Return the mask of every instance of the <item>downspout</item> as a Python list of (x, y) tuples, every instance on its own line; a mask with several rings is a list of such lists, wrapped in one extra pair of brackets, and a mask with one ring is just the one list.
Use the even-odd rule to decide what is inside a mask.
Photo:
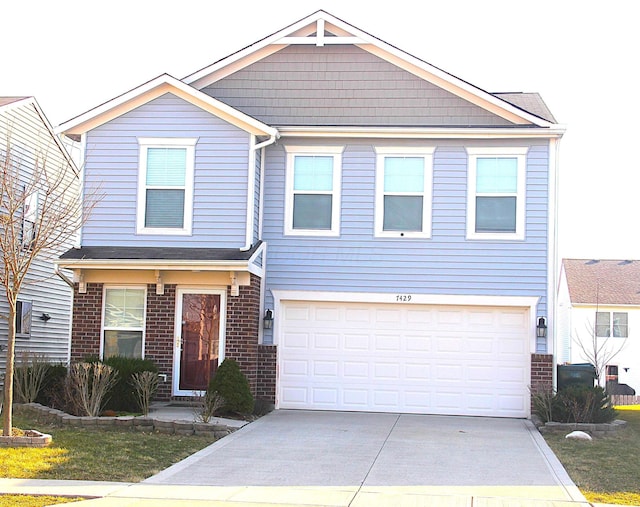
[(59, 277), (73, 290), (74, 288), (74, 283), (65, 275), (61, 272), (58, 264), (54, 264), (54, 273)]
[[(549, 330), (548, 339), (552, 342), (547, 344), (547, 353), (551, 353), (554, 361), (557, 361), (557, 338), (558, 328), (556, 319), (557, 292), (559, 276), (558, 268), (559, 262), (558, 235), (558, 202), (559, 170), (559, 152), (560, 138), (552, 138), (549, 142), (550, 167), (553, 172), (549, 179), (550, 190), (549, 195), (550, 218), (549, 222), (550, 230), (549, 239), (550, 243), (548, 251), (548, 255), (551, 262), (548, 271), (548, 288), (547, 319)], [(553, 385), (556, 386), (556, 369), (555, 366), (552, 370)]]
[[(260, 143), (255, 144), (256, 135), (251, 135), (248, 173), (247, 217), (246, 225), (245, 245), (239, 251), (246, 251), (250, 250), (253, 244), (253, 230), (255, 222), (254, 217), (255, 195), (255, 159), (257, 150), (261, 149), (276, 142), (279, 137), (278, 131), (270, 135), (269, 139)], [(261, 164), (261, 184), (260, 193), (261, 199), (263, 194), (262, 189), (264, 174), (264, 157), (262, 157)], [(262, 207), (262, 202), (260, 202), (260, 214)]]

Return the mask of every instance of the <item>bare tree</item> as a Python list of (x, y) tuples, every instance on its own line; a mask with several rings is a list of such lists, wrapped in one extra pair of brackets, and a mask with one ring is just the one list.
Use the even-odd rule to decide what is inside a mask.
[(35, 259), (53, 259), (72, 244), (81, 225), (97, 202), (97, 193), (85, 194), (84, 211), (80, 187), (79, 171), (57, 143), (40, 141), (36, 147), (31, 146), (28, 152), (22, 143), (13, 142), (10, 129), (8, 129), (4, 147), (0, 145), (0, 171), (2, 176), (0, 202), (0, 247), (3, 263), (0, 269), (0, 283), (4, 290), (8, 307), (8, 331), (4, 388), (3, 430), (5, 435), (10, 434), (12, 425), (14, 363), (15, 359), (16, 315), (18, 296), (24, 285), (41, 282), (27, 275)]
[(594, 366), (596, 374), (596, 379), (599, 385), (603, 387), (601, 380), (604, 376), (606, 366), (610, 364), (615, 357), (621, 352), (626, 344), (627, 338), (625, 337), (612, 339), (611, 336), (597, 336), (597, 326), (588, 321), (585, 325), (585, 332), (581, 335), (574, 333), (572, 340), (580, 350), (583, 358)]

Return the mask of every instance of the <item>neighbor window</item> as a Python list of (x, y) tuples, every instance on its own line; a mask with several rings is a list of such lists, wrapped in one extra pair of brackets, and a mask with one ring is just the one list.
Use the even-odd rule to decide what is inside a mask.
[(140, 149), (139, 186), (138, 193), (138, 233), (177, 234), (190, 234), (192, 217), (194, 157), (196, 139), (157, 138), (159, 139), (140, 138), (139, 141)]
[(320, 235), (335, 236), (339, 235), (340, 213), (341, 155), (344, 147), (295, 147), (287, 146), (287, 179), (286, 216), (285, 233), (293, 235)]
[(431, 233), (432, 169), (433, 148), (376, 148), (377, 158), (375, 236), (400, 237), (429, 237)]
[(596, 312), (596, 337), (620, 337), (624, 338), (628, 337), (628, 313), (624, 312)]
[(22, 234), (22, 243), (24, 248), (28, 250), (32, 248), (36, 233), (36, 225), (38, 217), (38, 198), (39, 196), (37, 192), (33, 192), (31, 195), (25, 196), (23, 213)]
[(117, 287), (106, 287), (104, 293), (103, 342), (103, 358), (114, 356), (122, 356), (136, 358), (143, 358), (143, 343), (145, 315), (145, 298), (146, 292), (144, 288)]
[(525, 186), (526, 148), (468, 148), (469, 159), (468, 178), (468, 192), (467, 237), (473, 239), (525, 239)]
[(16, 307), (15, 330), (16, 336), (26, 337), (30, 336), (31, 332), (32, 314), (32, 302), (28, 301), (22, 301), (18, 300)]

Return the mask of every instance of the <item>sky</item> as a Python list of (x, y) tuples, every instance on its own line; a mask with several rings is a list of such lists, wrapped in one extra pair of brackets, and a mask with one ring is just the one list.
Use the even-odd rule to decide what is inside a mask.
[(389, 2), (350, 0), (276, 0), (266, 1), (174, 0), (64, 0), (5, 0), (1, 9), (0, 42), (4, 59), (0, 68), (0, 96), (35, 96), (51, 123), (56, 126), (163, 73), (182, 78), (321, 9), (488, 92), (539, 92), (556, 118), (567, 130), (560, 145), (559, 250), (562, 257), (582, 258), (640, 259), (640, 162), (635, 150), (640, 140), (636, 128), (640, 114), (638, 58), (640, 39), (634, 0), (481, 0), (396, 0)]

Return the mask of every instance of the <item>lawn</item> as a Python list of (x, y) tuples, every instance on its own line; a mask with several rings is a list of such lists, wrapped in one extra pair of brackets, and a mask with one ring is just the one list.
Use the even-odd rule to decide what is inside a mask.
[(64, 503), (74, 502), (83, 499), (81, 498), (71, 498), (48, 496), (11, 495), (0, 495), (0, 506), (5, 507), (40, 507)]
[(595, 503), (605, 503), (627, 505), (640, 505), (640, 433), (640, 406), (618, 408), (619, 412), (618, 418), (628, 422), (628, 427), (612, 436), (596, 438), (592, 441), (585, 441), (564, 439), (565, 433), (546, 434), (545, 439), (565, 468), (574, 482), (589, 501)]
[(211, 437), (191, 435), (183, 436), (154, 433), (145, 433), (132, 429), (101, 429), (58, 427), (40, 422), (30, 417), (17, 414), (14, 418), (14, 427), (31, 428), (53, 435), (52, 445), (46, 448), (0, 448), (0, 478), (62, 479), (106, 481), (138, 482), (164, 469), (212, 443), (215, 439)]

